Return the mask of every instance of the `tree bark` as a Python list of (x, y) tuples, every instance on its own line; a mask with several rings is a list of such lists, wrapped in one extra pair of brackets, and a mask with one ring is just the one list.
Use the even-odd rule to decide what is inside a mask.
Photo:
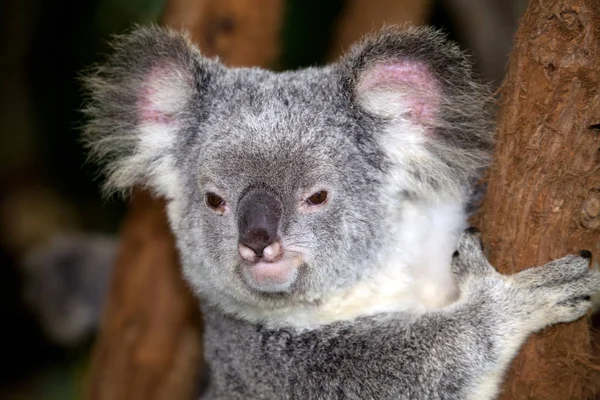
[[(482, 229), (484, 242), (490, 249), (490, 260), (501, 272), (510, 273), (585, 249), (591, 250), (596, 264), (600, 253), (600, 30), (600, 0), (565, 0), (549, 1), (537, 0), (531, 2), (521, 22), (507, 74), (501, 90), (501, 101), (497, 132), (498, 145), (494, 163), (489, 173), (488, 193), (475, 224)], [(574, 323), (555, 326), (531, 338), (513, 364), (504, 388), (503, 399), (590, 399), (598, 392), (600, 381), (598, 360), (593, 358), (589, 323), (585, 319)]]
[[(121, 235), (122, 241), (112, 284), (92, 362), (88, 385), (87, 398), (94, 400), (150, 400), (192, 399), (196, 391), (200, 374), (202, 351), (201, 320), (197, 303), (181, 277), (174, 241), (165, 215), (163, 202), (152, 198), (148, 193), (136, 190)], [(219, 56), (222, 61), (231, 65), (268, 67), (275, 62), (279, 49), (279, 35), (283, 14), (283, 0), (256, 0), (248, 3), (231, 0), (170, 0), (167, 4), (162, 23), (175, 28), (188, 30), (205, 55)]]

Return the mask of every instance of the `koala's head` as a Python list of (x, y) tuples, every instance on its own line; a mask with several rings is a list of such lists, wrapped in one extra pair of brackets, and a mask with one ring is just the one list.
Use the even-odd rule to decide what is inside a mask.
[(487, 90), (474, 82), (472, 70), (463, 53), (440, 34), (428, 29), (387, 29), (362, 41), (338, 62), (326, 67), (279, 73), (247, 68), (232, 69), (204, 56), (181, 34), (157, 28), (141, 28), (117, 41), (115, 55), (86, 81), (89, 93), (87, 139), (94, 155), (106, 166), (108, 191), (124, 191), (135, 185), (148, 187), (168, 201), (167, 213), (178, 243), (185, 275), (199, 295), (232, 310), (238, 307), (278, 307), (317, 300), (337, 289), (346, 288), (377, 270), (383, 248), (389, 245), (390, 225), (397, 214), (392, 213), (406, 198), (430, 201), (447, 198), (464, 200), (465, 190), (488, 162), (492, 141), (485, 108)]

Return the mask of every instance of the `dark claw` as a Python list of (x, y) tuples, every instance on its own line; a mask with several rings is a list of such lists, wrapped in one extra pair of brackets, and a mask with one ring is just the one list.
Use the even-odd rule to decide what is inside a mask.
[(582, 302), (586, 302), (591, 301), (591, 297), (587, 295), (583, 295), (581, 296), (573, 297), (573, 298), (560, 302), (559, 304), (563, 306), (575, 306)]
[(572, 299), (573, 302), (590, 301), (591, 301), (591, 296), (587, 295), (581, 295), (583, 296), (579, 296)]
[(588, 250), (581, 250), (580, 252), (580, 256), (584, 258), (589, 259), (592, 257), (592, 253)]
[(466, 232), (473, 235), (477, 235), (480, 234), (480, 230), (474, 227), (470, 227), (466, 229)]

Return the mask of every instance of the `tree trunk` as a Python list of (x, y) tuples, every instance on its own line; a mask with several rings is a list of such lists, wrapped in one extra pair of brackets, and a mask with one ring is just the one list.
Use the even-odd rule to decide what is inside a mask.
[[(198, 305), (181, 277), (174, 241), (164, 213), (164, 203), (152, 198), (148, 193), (136, 191), (123, 227), (121, 246), (110, 292), (92, 362), (87, 397), (92, 400), (193, 399), (200, 375), (202, 349), (201, 322)], [(279, 49), (279, 35), (283, 13), (283, 0), (255, 0), (249, 3), (231, 0), (169, 0), (163, 18), (163, 24), (188, 30), (205, 55), (218, 55), (222, 61), (231, 65), (269, 67), (276, 60)]]
[[(596, 264), (600, 253), (600, 139), (600, 1), (596, 0), (531, 1), (519, 28), (507, 75), (501, 90), (502, 97), (498, 125), (498, 145), (494, 164), (490, 171), (488, 193), (476, 222), (482, 228), (484, 241), (490, 250), (490, 260), (501, 272), (510, 273), (585, 249), (591, 250)], [(593, 358), (589, 323), (585, 319), (574, 323), (555, 326), (531, 338), (514, 362), (504, 389), (503, 399), (591, 399), (598, 390), (600, 383), (599, 366)]]
[(136, 192), (122, 232), (122, 241), (110, 293), (93, 359), (87, 397), (94, 400), (143, 399), (192, 399), (201, 358), (200, 321), (197, 305), (180, 276), (174, 242), (163, 211), (163, 203), (152, 199), (147, 193)]

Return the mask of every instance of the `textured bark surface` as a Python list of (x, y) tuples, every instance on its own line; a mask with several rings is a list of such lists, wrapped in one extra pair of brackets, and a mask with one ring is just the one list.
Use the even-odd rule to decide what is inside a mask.
[[(110, 293), (92, 363), (89, 379), (87, 397), (92, 400), (156, 400), (192, 399), (197, 387), (201, 363), (201, 321), (197, 302), (193, 297), (181, 277), (175, 245), (164, 211), (164, 203), (150, 197), (148, 193), (137, 191), (133, 198), (122, 232), (122, 242)], [(218, 56), (225, 63), (238, 66), (271, 66), (277, 58), (284, 0), (258, 0), (250, 2), (227, 0), (168, 0), (162, 23), (178, 29), (187, 29), (205, 55)]]
[[(502, 88), (498, 132), (498, 146), (495, 161), (489, 175), (488, 194), (475, 224), (480, 226), (493, 263), (504, 273), (513, 273), (523, 268), (541, 264), (569, 253), (590, 249), (597, 264), (600, 247), (600, 0), (568, 0), (546, 1), (536, 0), (531, 2), (519, 28), (507, 75)], [(600, 381), (598, 360), (593, 359), (589, 323), (585, 319), (574, 323), (553, 327), (531, 338), (514, 362), (504, 389), (503, 399), (590, 399), (598, 392)]]

